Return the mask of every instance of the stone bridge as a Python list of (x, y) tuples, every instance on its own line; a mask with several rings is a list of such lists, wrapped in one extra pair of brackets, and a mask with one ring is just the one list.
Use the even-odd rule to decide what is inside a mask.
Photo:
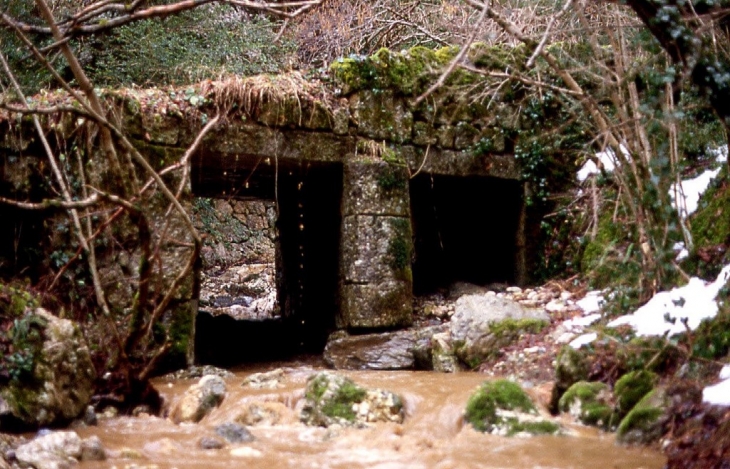
[[(493, 282), (526, 283), (534, 262), (525, 240), (536, 226), (525, 207), (525, 186), (513, 152), (520, 124), (519, 111), (508, 87), (485, 95), (484, 90), (495, 87), (474, 74), (458, 71), (442, 89), (418, 103), (416, 99), (457, 51), (453, 49), (433, 50), (416, 48), (399, 54), (384, 50), (371, 57), (340, 59), (324, 75), (306, 78), (299, 73), (204, 83), (180, 90), (119, 90), (106, 93), (123, 115), (124, 127), (143, 154), (158, 166), (179, 159), (207, 121), (220, 113), (223, 119), (204, 138), (191, 160), (191, 182), (187, 201), (197, 197), (275, 200), (277, 209), (277, 294), (282, 317), (304, 326), (304, 333), (325, 335), (337, 328), (353, 332), (399, 328), (411, 325), (413, 295), (432, 292), (458, 281), (482, 284)], [(470, 52), (472, 62), (488, 69), (496, 59), (493, 51), (477, 47)]]

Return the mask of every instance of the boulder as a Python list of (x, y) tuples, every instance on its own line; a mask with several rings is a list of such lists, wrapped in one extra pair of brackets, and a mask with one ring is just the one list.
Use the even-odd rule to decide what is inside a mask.
[(627, 415), (641, 399), (653, 389), (658, 381), (658, 376), (653, 372), (644, 370), (628, 372), (620, 378), (616, 383), (614, 387), (614, 393), (616, 400), (616, 412), (620, 419)]
[(177, 424), (184, 422), (198, 423), (202, 419), (222, 402), (226, 394), (226, 385), (221, 377), (212, 375), (206, 375), (196, 384), (189, 388), (175, 405), (170, 414), (171, 420)]
[(586, 353), (569, 346), (564, 346), (557, 355), (555, 369), (555, 383), (553, 387), (550, 405), (550, 411), (556, 414), (559, 410), (559, 400), (568, 389), (574, 384), (580, 381), (584, 381), (588, 379), (589, 367), (589, 361)]
[(224, 423), (226, 424), (219, 425), (215, 427), (216, 434), (231, 443), (253, 442), (255, 438), (245, 427), (237, 423)]
[(36, 351), (31, 370), (24, 376), (11, 380), (9, 384), (0, 391), (0, 430), (16, 430), (20, 428), (35, 428), (68, 423), (85, 412), (93, 393), (96, 374), (87, 345), (79, 327), (72, 321), (58, 318), (41, 307), (29, 313), (21, 320), (39, 331), (38, 337), (41, 341), (35, 347)]
[(517, 383), (506, 380), (497, 380), (484, 383), (468, 400), (464, 419), (478, 431), (505, 436), (547, 434), (554, 434), (560, 432), (560, 426), (554, 422), (541, 418), (533, 402)]
[(300, 415), (301, 421), (308, 425), (327, 427), (335, 424), (343, 426), (363, 426), (370, 422), (387, 421), (401, 423), (404, 417), (402, 399), (397, 395), (388, 391), (377, 389), (365, 389), (343, 376), (328, 372), (322, 372), (312, 376), (308, 380), (305, 392), (305, 402)]
[(595, 426), (607, 429), (612, 425), (613, 406), (611, 393), (609, 387), (605, 383), (599, 382), (595, 382), (579, 381), (568, 388), (559, 401), (559, 408), (561, 412), (567, 412), (584, 424)]
[[(84, 443), (76, 433), (71, 431), (61, 431), (46, 434), (38, 437), (27, 443), (20, 446), (16, 449), (15, 456), (20, 463), (37, 469), (60, 469), (69, 468), (83, 458)], [(90, 447), (96, 444), (92, 442), (86, 445)], [(103, 452), (103, 448), (99, 451)]]
[(324, 351), (324, 359), (328, 366), (337, 369), (362, 370), (376, 370), (421, 369), (432, 369), (431, 360), (432, 336), (446, 330), (446, 326), (430, 326), (423, 328), (381, 333), (358, 335), (350, 335), (340, 332), (333, 334), (328, 341)]
[(656, 388), (643, 396), (621, 421), (617, 430), (617, 438), (619, 442), (635, 444), (649, 444), (658, 441), (665, 432), (667, 424), (670, 418), (668, 414), (669, 400), (664, 389), (660, 388)]
[(474, 368), (486, 359), (491, 357), (498, 353), (501, 348), (506, 346), (518, 339), (523, 332), (537, 332), (549, 323), (549, 317), (543, 309), (525, 309), (518, 303), (509, 299), (487, 294), (463, 295), (456, 301), (454, 314), (451, 320), (450, 327), (452, 342), (456, 355), (468, 366)]

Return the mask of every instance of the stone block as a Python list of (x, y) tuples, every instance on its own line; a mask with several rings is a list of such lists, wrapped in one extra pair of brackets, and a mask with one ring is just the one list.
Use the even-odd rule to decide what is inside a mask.
[(345, 216), (358, 214), (379, 215), (405, 217), (410, 217), (409, 182), (407, 168), (403, 165), (392, 164), (381, 160), (367, 158), (363, 158), (353, 162), (347, 162), (343, 169), (343, 204), (342, 211)]
[(343, 224), (341, 246), (341, 274), (345, 283), (380, 283), (391, 280), (398, 280), (412, 282), (410, 259), (412, 248), (411, 227), (409, 218), (363, 215), (344, 217)]
[(342, 286), (341, 295), (341, 308), (338, 323), (339, 327), (351, 329), (377, 329), (384, 328), (405, 327), (412, 324), (412, 282), (393, 280), (390, 280), (375, 284), (346, 284)]

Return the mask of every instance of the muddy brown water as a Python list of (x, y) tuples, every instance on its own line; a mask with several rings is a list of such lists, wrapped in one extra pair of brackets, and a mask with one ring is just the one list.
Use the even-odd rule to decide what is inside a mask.
[[(564, 421), (571, 435), (524, 438), (506, 438), (479, 433), (463, 423), (462, 414), (469, 395), (486, 379), (484, 375), (473, 373), (444, 374), (428, 372), (384, 371), (342, 372), (363, 386), (384, 388), (399, 393), (404, 399), (407, 420), (402, 424), (382, 423), (363, 429), (346, 428), (337, 430), (307, 427), (298, 422), (297, 414), (307, 377), (322, 368), (308, 363), (283, 364), (285, 376), (278, 389), (254, 389), (240, 386), (246, 375), (267, 370), (260, 365), (236, 371), (234, 378), (227, 379), (228, 393), (223, 403), (200, 423), (177, 425), (162, 417), (122, 417), (100, 421), (98, 426), (77, 430), (81, 437), (98, 435), (111, 457), (103, 463), (83, 462), (80, 469), (155, 467), (162, 469), (245, 468), (292, 468), (463, 469), (545, 469), (550, 468), (573, 469), (658, 469), (664, 467), (665, 459), (657, 450), (625, 447), (616, 444), (613, 436)], [(202, 449), (199, 444), (202, 437), (216, 437), (214, 427), (223, 423), (233, 422), (251, 402), (267, 402), (282, 412), (279, 424), (248, 427), (256, 440), (250, 443), (230, 444), (221, 449)], [(160, 380), (155, 383), (168, 402), (174, 402), (195, 380), (181, 380), (170, 382)], [(548, 386), (535, 386), (529, 392), (540, 402), (545, 402), (549, 393)]]

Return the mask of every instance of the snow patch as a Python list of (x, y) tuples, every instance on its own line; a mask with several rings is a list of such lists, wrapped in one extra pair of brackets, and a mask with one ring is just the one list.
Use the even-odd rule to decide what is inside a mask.
[[(612, 172), (615, 167), (615, 153), (610, 149), (606, 149), (606, 150), (596, 153), (595, 156), (601, 163), (606, 172)], [(577, 177), (580, 182), (585, 181), (590, 175), (599, 173), (600, 172), (596, 164), (593, 160), (588, 160), (577, 173)], [(623, 154), (628, 156), (628, 150), (621, 144), (621, 149)]]
[(584, 314), (586, 315), (594, 313), (600, 311), (601, 307), (605, 300), (601, 291), (591, 291), (586, 294), (584, 298), (576, 302), (576, 305), (582, 309)]
[(730, 379), (726, 379), (716, 384), (709, 386), (703, 389), (703, 401), (712, 405), (726, 406), (730, 406)]
[(609, 322), (608, 327), (615, 327), (625, 324), (630, 325), (639, 336), (660, 336), (666, 334), (673, 335), (685, 332), (687, 327), (693, 330), (697, 328), (703, 319), (708, 319), (713, 317), (717, 314), (718, 308), (715, 298), (730, 276), (730, 265), (726, 265), (722, 270), (715, 281), (709, 284), (696, 277), (691, 278), (688, 284), (668, 291), (658, 293), (648, 302), (632, 314), (626, 315)]
[(597, 339), (597, 333), (587, 333), (589, 334), (584, 334), (576, 338), (569, 343), (569, 346), (575, 349), (579, 349), (583, 346), (591, 343)]
[[(675, 183), (671, 186), (669, 193), (673, 206), (684, 219), (697, 210), (700, 197), (704, 192), (712, 181), (720, 173), (720, 168), (713, 170), (706, 170), (698, 176), (694, 178), (681, 181), (681, 184)], [(679, 195), (679, 203), (675, 199)]]

